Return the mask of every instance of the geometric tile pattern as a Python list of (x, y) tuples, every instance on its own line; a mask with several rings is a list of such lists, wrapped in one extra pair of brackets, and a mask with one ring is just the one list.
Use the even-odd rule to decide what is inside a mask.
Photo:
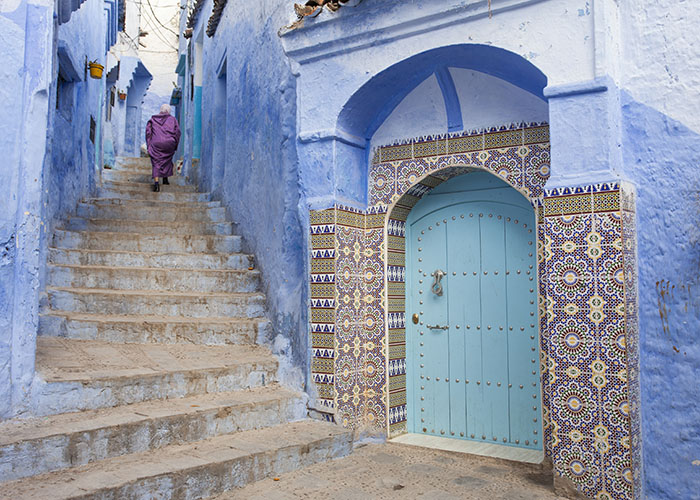
[(311, 236), (312, 240), (310, 285), (311, 289), (311, 337), (312, 351), (311, 370), (316, 392), (316, 409), (331, 415), (328, 419), (337, 421), (350, 428), (369, 427), (384, 429), (386, 424), (386, 348), (384, 307), (384, 228), (385, 210), (381, 208), (368, 211), (337, 205), (330, 209), (311, 212)]
[(553, 462), (556, 473), (572, 481), (585, 496), (602, 499), (633, 499), (641, 493), (641, 449), (635, 207), (634, 191), (630, 186), (610, 183), (567, 188), (544, 189), (549, 175), (549, 134), (547, 124), (523, 124), (484, 131), (408, 140), (375, 150), (369, 173), (369, 208), (363, 211), (338, 205), (311, 213), (311, 299), (312, 373), (317, 393), (317, 403), (345, 427), (385, 429), (390, 437), (406, 432), (405, 287), (405, 222), (412, 207), (432, 189), (449, 178), (476, 170), (487, 170), (499, 176), (529, 198), (537, 214), (540, 345), (545, 453)]
[(488, 170), (498, 175), (529, 198), (538, 198), (550, 174), (549, 129), (547, 124), (521, 124), (487, 130), (422, 138), (379, 148), (374, 153), (369, 173), (369, 206), (389, 205), (395, 202), (410, 189), (421, 189), (415, 184), (426, 174), (443, 170), (452, 164)]
[(583, 494), (593, 498), (628, 499), (635, 497), (635, 479), (641, 469), (641, 456), (639, 422), (638, 343), (636, 301), (636, 268), (633, 191), (622, 189), (618, 183), (606, 183), (572, 188), (544, 190), (541, 228), (544, 229), (541, 261), (544, 271), (544, 294), (541, 350), (546, 373), (543, 386), (548, 414), (545, 423), (546, 454), (552, 459), (557, 473), (573, 482)]

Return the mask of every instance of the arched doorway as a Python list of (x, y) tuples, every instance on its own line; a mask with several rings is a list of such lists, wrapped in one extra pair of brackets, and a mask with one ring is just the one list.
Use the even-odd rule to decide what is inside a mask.
[(444, 182), (416, 203), (406, 219), (406, 318), (408, 430), (414, 434), (510, 446), (539, 452), (529, 457), (542, 457), (541, 387), (539, 373), (539, 335), (537, 305), (536, 216), (529, 201), (508, 184), (490, 173), (475, 170)]

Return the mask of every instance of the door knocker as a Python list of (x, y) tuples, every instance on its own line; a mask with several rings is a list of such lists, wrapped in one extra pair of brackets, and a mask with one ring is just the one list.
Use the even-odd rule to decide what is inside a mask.
[(443, 270), (437, 269), (430, 275), (434, 277), (434, 281), (431, 287), (431, 291), (438, 296), (442, 296), (443, 292), (443, 287), (441, 283), (442, 278), (447, 274)]

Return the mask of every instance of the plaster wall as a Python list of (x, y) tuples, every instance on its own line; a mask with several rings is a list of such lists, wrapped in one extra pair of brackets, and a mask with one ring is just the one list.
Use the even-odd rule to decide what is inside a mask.
[(454, 87), (454, 101), (441, 89), (436, 76), (432, 75), (422, 82), (403, 99), (372, 136), (370, 150), (407, 138), (447, 133), (450, 128), (448, 121), (448, 107), (459, 117), (461, 126), (456, 130), (449, 131), (476, 130), (513, 123), (547, 122), (549, 118), (547, 101), (501, 79), (477, 71), (460, 68), (448, 68)]
[(4, 125), (0, 148), (4, 160), (1, 168), (7, 190), (0, 205), (0, 302), (2, 314), (0, 341), (0, 419), (10, 417), (24, 409), (34, 375), (34, 357), (41, 272), (41, 249), (45, 231), (43, 200), (45, 167), (50, 148), (46, 133), (51, 109), (50, 99), (54, 67), (53, 63), (55, 40), (53, 2), (8, 2), (0, 6), (0, 30), (5, 46), (0, 57), (1, 92), (5, 103), (0, 114)]
[[(0, 135), (0, 153), (4, 159), (0, 164), (0, 175), (9, 189), (0, 204), (0, 333), (0, 379), (0, 418), (6, 417), (12, 405), (11, 358), (14, 292), (15, 286), (16, 230), (15, 219), (19, 201), (18, 185), (20, 154), (19, 140), (21, 133), (21, 126), (5, 127), (5, 132)], [(22, 96), (24, 79), (17, 76), (23, 73), (25, 42), (26, 2), (15, 2), (14, 6), (4, 3), (0, 4), (0, 42), (4, 48), (0, 55), (0, 98), (4, 104), (0, 108), (0, 121), (5, 124), (17, 124), (16, 117), (21, 116), (23, 111), (23, 101), (16, 96)]]
[[(411, 55), (434, 48), (466, 43), (478, 43), (499, 47), (522, 56), (546, 74), (550, 85), (589, 80), (595, 76), (595, 58), (592, 11), (584, 3), (579, 5), (566, 0), (493, 2), (493, 17), (489, 19), (484, 2), (445, 1), (426, 3), (417, 0), (397, 3), (378, 0), (366, 0), (357, 7), (341, 10), (338, 15), (323, 13), (317, 21), (303, 30), (285, 36), (288, 54), (304, 67), (300, 72), (299, 101), (304, 103), (299, 119), (302, 137), (314, 132), (335, 129), (335, 120), (347, 99), (347, 92), (334, 92), (320, 100), (315, 97), (316, 89), (327, 86), (328, 75), (332, 74), (334, 88), (358, 89), (379, 72)], [(352, 19), (353, 15), (362, 16), (362, 21)]]
[(431, 75), (414, 89), (397, 106), (391, 114), (376, 131), (371, 140), (371, 149), (382, 145), (389, 144), (395, 140), (432, 134), (441, 134), (447, 132), (447, 115), (443, 97), (436, 75)]
[[(68, 22), (58, 27), (58, 41), (69, 49), (81, 79), (70, 84), (72, 96), (72, 104), (68, 110), (61, 104), (52, 108), (52, 161), (46, 173), (46, 217), (51, 235), (56, 224), (74, 212), (78, 202), (90, 194), (95, 186), (99, 173), (95, 166), (95, 155), (100, 151), (98, 142), (97, 125), (101, 120), (103, 103), (104, 79), (92, 79), (84, 70), (85, 59), (105, 65), (105, 24), (100, 22), (103, 18), (103, 0), (86, 0), (79, 9), (72, 14)], [(91, 117), (95, 123), (95, 144), (90, 139), (90, 129)], [(65, 94), (58, 99), (66, 98)]]
[[(623, 92), (622, 97), (624, 176), (634, 181), (637, 187), (640, 348), (645, 488), (647, 498), (662, 499), (693, 498), (700, 488), (700, 479), (697, 462), (700, 458), (700, 420), (698, 416), (700, 365), (700, 345), (696, 339), (700, 327), (700, 234), (697, 223), (700, 213), (700, 135), (682, 123)], [(670, 81), (659, 90), (664, 93), (677, 84)], [(678, 84), (688, 84), (681, 78)]]
[[(202, 34), (202, 156), (198, 166), (187, 167), (187, 174), (195, 178), (203, 190), (212, 190), (228, 208), (251, 252), (256, 255), (256, 265), (262, 271), (269, 312), (277, 339), (273, 349), (298, 368), (308, 366), (307, 339), (307, 294), (304, 266), (306, 255), (300, 213), (308, 217), (308, 212), (300, 207), (296, 151), (296, 84), (276, 31), (288, 20), (289, 4), (267, 1), (250, 3), (242, 10), (230, 1), (225, 8), (215, 36), (211, 38)], [(189, 119), (183, 120), (186, 140), (191, 141), (194, 114), (189, 77), (197, 64), (194, 46), (207, 22), (212, 7), (209, 1), (203, 5), (190, 44), (190, 53), (183, 96)], [(215, 138), (225, 125), (225, 165), (212, 170)], [(226, 62), (226, 120), (221, 120), (222, 110), (216, 108), (222, 83), (218, 78), (224, 58)], [(304, 376), (296, 369), (285, 377), (287, 382), (301, 382)]]

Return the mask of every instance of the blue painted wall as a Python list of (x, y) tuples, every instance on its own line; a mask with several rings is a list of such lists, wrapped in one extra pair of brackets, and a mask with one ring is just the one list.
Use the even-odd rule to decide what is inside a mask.
[[(0, 419), (31, 411), (28, 403), (33, 381), (40, 294), (43, 287), (47, 249), (54, 226), (69, 216), (80, 199), (89, 195), (95, 182), (96, 164), (100, 163), (99, 133), (102, 109), (103, 80), (90, 80), (85, 73), (85, 59), (104, 63), (106, 19), (103, 0), (85, 0), (60, 27), (54, 15), (53, 5), (39, 5), (19, 0), (10, 11), (10, 1), (0, 6), (0, 41), (4, 46), (0, 59), (0, 97), (3, 103), (0, 113), (3, 133), (0, 137), (0, 154), (3, 159), (0, 171), (7, 193), (0, 202)], [(90, 116), (95, 122), (95, 146), (90, 139)], [(64, 81), (59, 91), (57, 85), (59, 70)]]
[[(8, 415), (12, 404), (12, 364), (11, 360), (15, 279), (15, 265), (17, 249), (16, 230), (16, 216), (19, 201), (18, 190), (19, 165), (21, 154), (19, 142), (21, 126), (6, 127), (0, 137), (0, 153), (4, 159), (0, 164), (0, 176), (8, 190), (0, 201), (0, 418)], [(23, 99), (17, 96), (22, 96), (24, 79), (18, 77), (23, 71), (25, 45), (24, 41), (27, 5), (23, 2), (18, 8), (10, 12), (0, 12), (0, 42), (3, 48), (0, 58), (0, 100), (3, 104), (0, 108), (0, 124), (17, 124), (17, 116), (22, 116), (23, 108)]]
[(696, 498), (700, 489), (700, 467), (692, 462), (700, 459), (700, 419), (697, 412), (700, 392), (700, 268), (700, 135), (661, 113), (636, 101), (623, 92), (622, 99), (624, 174), (637, 185), (639, 277), (639, 293), (642, 406), (646, 496), (652, 499), (685, 499)]
[[(46, 171), (46, 218), (50, 235), (56, 224), (75, 211), (78, 202), (93, 191), (100, 171), (96, 168), (96, 153), (100, 152), (97, 134), (99, 124), (102, 120), (102, 109), (105, 84), (103, 79), (93, 79), (84, 70), (85, 58), (105, 65), (105, 24), (98, 22), (104, 14), (104, 0), (86, 0), (80, 8), (72, 14), (68, 22), (58, 26), (58, 44), (70, 53), (70, 58), (79, 79), (54, 90), (54, 102), (51, 108), (51, 161)], [(90, 141), (90, 127), (91, 117), (95, 123), (95, 142)], [(57, 71), (62, 71), (61, 65), (69, 62), (59, 56)]]
[[(288, 21), (289, 5), (270, 6), (270, 2), (254, 2), (243, 9), (229, 1), (214, 38), (203, 36), (202, 142), (200, 166), (186, 171), (206, 190), (212, 190), (224, 203), (230, 211), (251, 252), (255, 253), (258, 267), (262, 270), (269, 311), (276, 333), (281, 336), (276, 345), (280, 352), (289, 354), (294, 366), (308, 365), (307, 346), (307, 294), (304, 267), (307, 256), (303, 230), (299, 220), (299, 213), (306, 213), (306, 207), (300, 205), (296, 153), (296, 101), (295, 80), (283, 52), (277, 30)], [(196, 157), (198, 138), (194, 124), (196, 120), (197, 92), (191, 101), (189, 83), (193, 65), (190, 60), (185, 78), (185, 95), (188, 117), (183, 120), (188, 142), (193, 140), (192, 156)], [(227, 117), (222, 121), (221, 109), (215, 105), (222, 102), (220, 74), (224, 54), (226, 58)], [(225, 134), (217, 144), (225, 144), (225, 154), (216, 153), (217, 158), (225, 158), (225, 167), (218, 165), (212, 173), (216, 136)], [(200, 14), (192, 41), (194, 55), (194, 41), (209, 17)], [(211, 12), (210, 0), (199, 12)], [(223, 124), (228, 124), (225, 131), (220, 130)]]

